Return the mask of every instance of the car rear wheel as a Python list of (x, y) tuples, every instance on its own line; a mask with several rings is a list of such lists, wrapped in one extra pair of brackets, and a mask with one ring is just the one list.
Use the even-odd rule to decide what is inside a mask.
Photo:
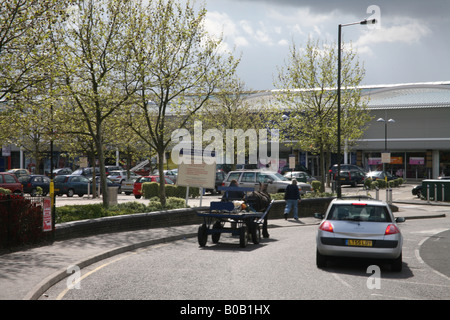
[(318, 268), (326, 268), (327, 266), (327, 259), (325, 255), (320, 254), (320, 253), (317, 249), (316, 251), (316, 264)]
[(391, 266), (391, 270), (397, 272), (398, 272), (402, 271), (402, 252), (399, 257), (393, 260), (392, 259)]
[(74, 195), (74, 190), (73, 189), (69, 189), (67, 192), (67, 196), (69, 197), (73, 197)]

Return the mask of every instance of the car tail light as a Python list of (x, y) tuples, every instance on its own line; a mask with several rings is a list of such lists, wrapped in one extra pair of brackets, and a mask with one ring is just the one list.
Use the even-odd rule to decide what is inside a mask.
[(393, 224), (389, 224), (386, 229), (385, 231), (385, 235), (395, 234), (400, 233), (400, 232), (399, 228), (395, 225)]
[(333, 226), (331, 222), (327, 220), (323, 222), (322, 222), (320, 226), (319, 227), (320, 230), (329, 232), (333, 232)]
[(368, 204), (364, 203), (352, 203), (353, 206), (365, 206)]

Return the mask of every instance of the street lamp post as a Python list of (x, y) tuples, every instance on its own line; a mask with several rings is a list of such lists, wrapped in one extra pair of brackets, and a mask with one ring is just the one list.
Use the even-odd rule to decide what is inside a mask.
[[(385, 145), (384, 152), (386, 153), (388, 152), (387, 143), (387, 127), (388, 123), (395, 123), (395, 121), (394, 119), (390, 119), (386, 121), (385, 119), (381, 118), (380, 118), (376, 120), (378, 121), (376, 122), (384, 122), (385, 126)], [(385, 171), (385, 162), (383, 162), (383, 171)]]
[(337, 121), (337, 133), (338, 139), (337, 143), (338, 155), (337, 163), (338, 161), (337, 173), (336, 177), (337, 177), (336, 185), (337, 189), (337, 197), (341, 198), (342, 194), (341, 189), (340, 177), (341, 157), (341, 123), (340, 119), (341, 107), (341, 49), (342, 51), (341, 44), (341, 35), (342, 27), (359, 24), (361, 25), (372, 24), (376, 24), (376, 19), (372, 19), (368, 20), (366, 19), (361, 21), (345, 24), (339, 24), (338, 29), (338, 68), (337, 91), (337, 100), (338, 104)]

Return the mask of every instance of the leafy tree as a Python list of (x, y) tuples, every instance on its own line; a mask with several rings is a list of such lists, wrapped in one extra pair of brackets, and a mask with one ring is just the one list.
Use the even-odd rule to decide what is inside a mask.
[(0, 2), (0, 101), (7, 99), (11, 99), (12, 95), (18, 94), (27, 88), (35, 84), (46, 80), (46, 75), (38, 72), (41, 67), (46, 64), (51, 58), (43, 45), (48, 34), (48, 25), (52, 23), (65, 4), (54, 0), (45, 1), (31, 0), (9, 0)]
[[(205, 8), (200, 8), (197, 12), (189, 0), (184, 6), (172, 0), (155, 0), (146, 5), (141, 1), (141, 9), (129, 18), (131, 27), (129, 36), (134, 39), (131, 43), (131, 59), (135, 62), (139, 86), (131, 111), (136, 121), (129, 124), (135, 133), (152, 148), (156, 151), (159, 159), (163, 159), (164, 155), (171, 140), (171, 135), (174, 130), (184, 127), (192, 117), (209, 99), (222, 79), (226, 78), (233, 74), (238, 63), (230, 54), (227, 58), (220, 54), (219, 48), (220, 42), (211, 39), (205, 31), (203, 24), (206, 13)], [(163, 175), (163, 161), (159, 161), (160, 187), (160, 201), (165, 206), (165, 185)]]
[[(232, 129), (237, 139), (246, 139), (245, 134), (250, 129), (256, 132), (266, 127), (269, 113), (264, 102), (258, 99), (250, 101), (247, 98), (249, 90), (246, 89), (243, 81), (236, 76), (224, 80), (219, 87), (217, 91), (208, 102), (196, 116), (195, 118), (202, 121), (203, 130), (210, 129), (218, 129), (222, 134), (224, 147), (226, 145), (227, 129)], [(248, 151), (250, 151), (250, 141), (247, 142), (244, 150), (234, 149), (232, 163), (226, 163), (231, 164), (231, 168), (234, 169), (239, 157), (248, 156)], [(231, 160), (229, 155), (224, 154), (227, 160)], [(251, 150), (255, 155), (258, 150)], [(210, 142), (204, 141), (205, 145)], [(241, 154), (245, 151), (246, 154)]]
[[(322, 185), (324, 185), (327, 165), (326, 153), (337, 152), (337, 93), (336, 89), (337, 69), (337, 45), (331, 45), (310, 39), (304, 48), (298, 48), (295, 44), (291, 44), (289, 57), (284, 67), (279, 68), (279, 74), (275, 85), (280, 89), (276, 95), (279, 108), (279, 116), (284, 115), (284, 119), (278, 118), (277, 123), (282, 124), (284, 139), (303, 150), (320, 154)], [(357, 141), (362, 135), (366, 125), (370, 119), (367, 102), (361, 99), (361, 91), (358, 87), (362, 80), (365, 73), (364, 68), (359, 62), (356, 53), (349, 44), (342, 47), (341, 64), (341, 139), (351, 145)]]
[(88, 0), (74, 2), (67, 12), (67, 16), (62, 17), (52, 26), (53, 34), (53, 53), (57, 57), (55, 66), (53, 70), (53, 76), (59, 79), (58, 83), (61, 97), (64, 100), (63, 104), (72, 106), (76, 111), (66, 116), (78, 117), (84, 122), (83, 131), (77, 133), (89, 135), (94, 142), (100, 165), (101, 188), (106, 191), (103, 194), (103, 205), (108, 207), (108, 197), (104, 158), (104, 128), (106, 120), (118, 110), (123, 107), (135, 89), (135, 79), (125, 51), (129, 42), (134, 40), (128, 37), (128, 21), (133, 11), (134, 2), (130, 1), (112, 0)]

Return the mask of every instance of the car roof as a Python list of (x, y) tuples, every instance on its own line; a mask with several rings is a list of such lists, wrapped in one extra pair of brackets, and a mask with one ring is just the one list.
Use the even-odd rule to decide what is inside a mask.
[(371, 199), (372, 198), (356, 197), (348, 197), (350, 198), (338, 199), (333, 199), (331, 203), (334, 204), (344, 204), (363, 203), (371, 205), (386, 206), (387, 206), (387, 203), (381, 200)]

